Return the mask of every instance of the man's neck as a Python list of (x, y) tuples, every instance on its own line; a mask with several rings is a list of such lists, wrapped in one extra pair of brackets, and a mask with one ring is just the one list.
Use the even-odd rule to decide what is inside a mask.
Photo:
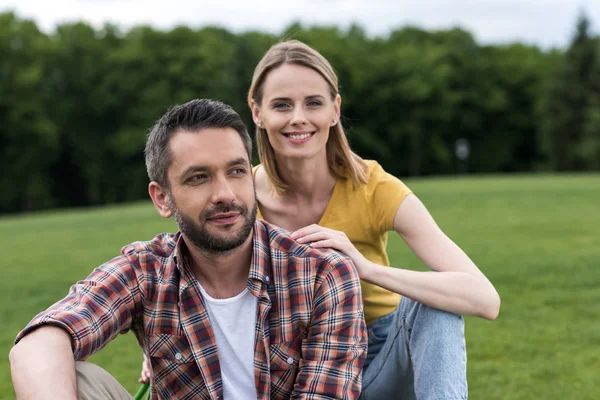
[(189, 256), (188, 261), (192, 271), (208, 295), (214, 298), (228, 298), (236, 296), (246, 288), (252, 257), (252, 250), (253, 234), (251, 233), (246, 241), (239, 247), (231, 251), (218, 253), (203, 252), (198, 249), (184, 237)]

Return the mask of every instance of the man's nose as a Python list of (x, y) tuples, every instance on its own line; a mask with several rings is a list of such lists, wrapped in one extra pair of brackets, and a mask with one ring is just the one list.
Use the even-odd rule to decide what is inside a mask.
[(223, 176), (218, 178), (214, 180), (213, 192), (212, 201), (214, 204), (223, 203), (228, 204), (232, 203), (235, 199), (235, 195), (233, 191), (227, 178)]

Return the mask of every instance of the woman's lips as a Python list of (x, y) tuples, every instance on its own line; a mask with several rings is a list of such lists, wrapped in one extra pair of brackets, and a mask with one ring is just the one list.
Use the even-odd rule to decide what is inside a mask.
[(300, 144), (305, 143), (311, 139), (314, 134), (314, 132), (304, 131), (294, 131), (296, 132), (291, 132), (283, 133), (283, 134), (287, 139), (293, 143), (298, 144)]

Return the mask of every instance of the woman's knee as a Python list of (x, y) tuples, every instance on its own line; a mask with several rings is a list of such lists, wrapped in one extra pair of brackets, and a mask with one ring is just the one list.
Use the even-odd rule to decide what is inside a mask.
[(452, 313), (428, 306), (422, 303), (413, 300), (402, 298), (407, 301), (405, 315), (405, 319), (410, 322), (409, 330), (420, 329), (424, 329), (430, 331), (444, 331), (449, 332), (454, 331), (464, 336), (464, 319), (461, 315)]

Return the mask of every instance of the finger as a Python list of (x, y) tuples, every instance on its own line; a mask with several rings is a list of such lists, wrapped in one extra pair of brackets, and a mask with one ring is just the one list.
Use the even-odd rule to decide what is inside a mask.
[(299, 243), (306, 243), (313, 242), (321, 240), (332, 239), (331, 235), (326, 232), (314, 232), (301, 237), (299, 237), (295, 240)]
[(317, 232), (328, 231), (328, 229), (315, 224), (313, 224), (299, 229), (291, 234), (292, 239), (296, 239), (296, 238)]
[(309, 247), (310, 246), (314, 248), (331, 248), (335, 249), (340, 250), (336, 245), (335, 241), (331, 239), (324, 239), (326, 240), (321, 240), (309, 243)]
[(329, 248), (334, 249), (345, 254), (345, 255), (349, 255), (351, 251), (352, 247), (345, 242), (334, 239), (326, 239), (324, 240), (316, 241), (308, 244), (310, 247), (317, 248)]

